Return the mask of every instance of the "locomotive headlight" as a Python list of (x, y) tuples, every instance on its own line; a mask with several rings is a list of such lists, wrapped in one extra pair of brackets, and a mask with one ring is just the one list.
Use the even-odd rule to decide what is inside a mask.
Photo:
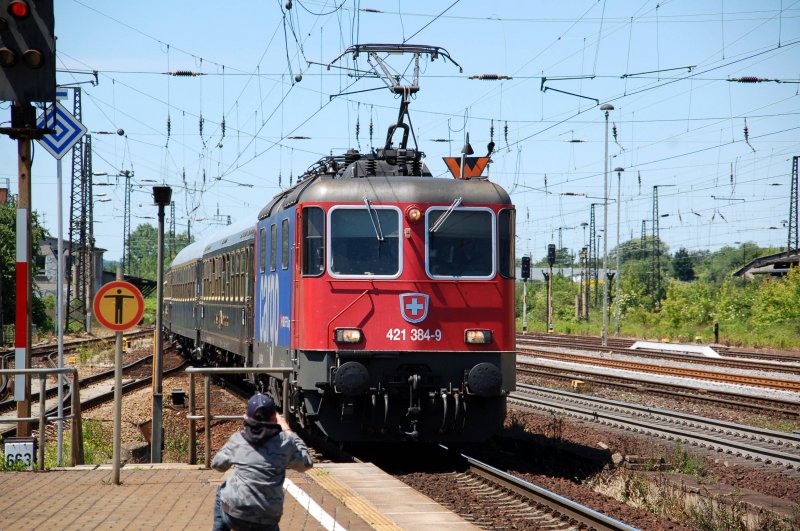
[(416, 222), (420, 220), (422, 216), (422, 214), (419, 208), (415, 206), (410, 206), (406, 211), (406, 217), (408, 221), (412, 223)]
[(490, 344), (492, 341), (492, 332), (489, 330), (465, 330), (465, 343), (470, 344)]
[(334, 338), (335, 343), (348, 343), (352, 344), (361, 342), (363, 338), (362, 330), (353, 328), (341, 328), (335, 329)]

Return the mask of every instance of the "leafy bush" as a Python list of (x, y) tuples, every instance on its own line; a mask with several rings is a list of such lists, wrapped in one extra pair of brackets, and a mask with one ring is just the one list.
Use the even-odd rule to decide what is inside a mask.
[(673, 327), (679, 327), (683, 325), (701, 325), (710, 323), (714, 319), (715, 299), (715, 293), (710, 284), (704, 282), (682, 283), (674, 280), (669, 283), (667, 291), (667, 297), (662, 306), (662, 320)]

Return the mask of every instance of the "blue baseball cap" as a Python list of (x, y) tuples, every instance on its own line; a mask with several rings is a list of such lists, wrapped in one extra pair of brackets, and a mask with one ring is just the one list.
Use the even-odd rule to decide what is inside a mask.
[(272, 398), (261, 393), (256, 393), (249, 399), (247, 407), (247, 416), (254, 419), (257, 415), (261, 416), (266, 420), (270, 420), (276, 411), (275, 404)]

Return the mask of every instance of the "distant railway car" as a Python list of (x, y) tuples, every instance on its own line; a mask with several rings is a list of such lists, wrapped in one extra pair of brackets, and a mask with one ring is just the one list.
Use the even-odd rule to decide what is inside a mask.
[[(250, 379), (253, 384), (265, 389), (302, 424), (338, 441), (387, 441), (468, 442), (485, 440), (503, 425), (507, 395), (515, 386), (514, 255), (515, 210), (505, 189), (485, 179), (433, 178), (420, 151), (406, 147), (410, 128), (402, 123), (411, 91), (398, 87), (404, 97), (399, 122), (391, 126), (385, 147), (366, 154), (350, 149), (345, 155), (325, 157), (298, 179), (298, 184), (271, 199), (259, 214), (185, 249), (176, 257), (166, 276), (165, 325), (170, 336), (196, 356), (218, 365), (257, 367), (293, 367), (292, 375), (285, 380), (266, 376)], [(440, 49), (415, 46), (413, 52), (447, 54)], [(392, 147), (392, 134), (404, 131), (399, 148)], [(280, 403), (287, 385), (289, 404)], [(388, 45), (372, 45), (380, 52)]]

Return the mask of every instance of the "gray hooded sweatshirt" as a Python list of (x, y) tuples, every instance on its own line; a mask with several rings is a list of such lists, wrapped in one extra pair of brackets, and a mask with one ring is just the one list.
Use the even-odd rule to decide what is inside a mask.
[(261, 439), (260, 444), (253, 444), (247, 441), (242, 432), (235, 433), (215, 456), (211, 464), (214, 470), (225, 471), (235, 464), (234, 472), (219, 492), (224, 512), (236, 518), (262, 524), (277, 524), (282, 516), (284, 499), (283, 486), (286, 468), (290, 468), (301, 472), (312, 467), (313, 462), (302, 439), (293, 432), (282, 432), (277, 424), (271, 424), (275, 433)]

